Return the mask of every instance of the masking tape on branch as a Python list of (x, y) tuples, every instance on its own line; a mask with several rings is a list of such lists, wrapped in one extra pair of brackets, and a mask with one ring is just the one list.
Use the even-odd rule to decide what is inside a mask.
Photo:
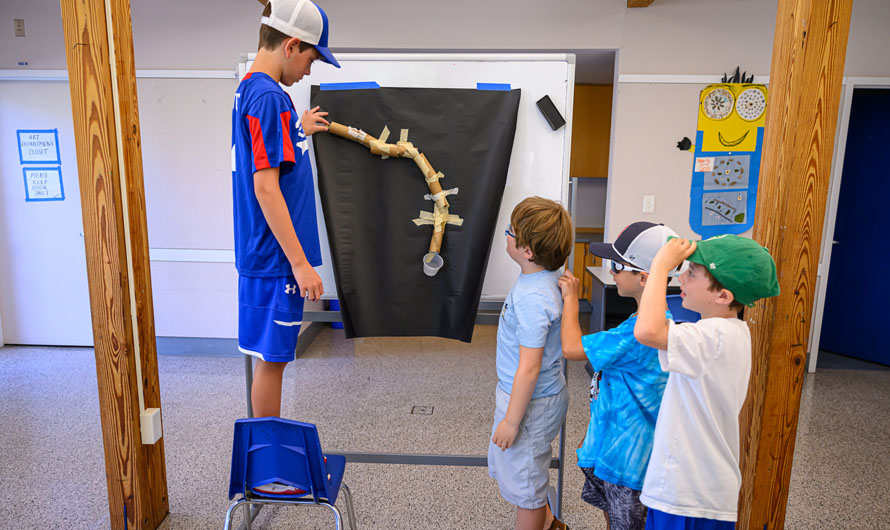
[(459, 188), (451, 188), (453, 189), (444, 190), (438, 193), (425, 195), (424, 198), (426, 200), (438, 201), (440, 199), (450, 195), (454, 195), (458, 194)]
[(437, 172), (437, 173), (430, 177), (425, 177), (425, 181), (429, 184), (431, 184), (437, 182), (441, 179), (444, 178), (444, 174), (441, 172)]
[(444, 230), (444, 225), (447, 224), (458, 226), (462, 226), (464, 220), (454, 214), (449, 214), (446, 210), (436, 209), (436, 212), (421, 211), (419, 217), (419, 218), (412, 220), (417, 226), (428, 225), (433, 225), (438, 229), (435, 231), (440, 231)]
[[(386, 140), (389, 138), (390, 132), (387, 126), (385, 124), (384, 128), (380, 134), (378, 140), (378, 142), (386, 147), (388, 152), (392, 152), (389, 149), (390, 146), (386, 144)], [(387, 159), (391, 155), (382, 154), (382, 159)], [(373, 144), (372, 147), (373, 149)]]
[(416, 160), (420, 155), (419, 150), (410, 142), (404, 141), (400, 141), (396, 144), (400, 149), (400, 156), (402, 157), (414, 159)]

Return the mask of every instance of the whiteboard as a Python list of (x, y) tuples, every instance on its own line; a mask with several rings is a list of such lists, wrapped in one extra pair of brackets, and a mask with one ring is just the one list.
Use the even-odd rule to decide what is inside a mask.
[[(503, 302), (519, 272), (519, 268), (506, 253), (503, 233), (515, 205), (526, 197), (535, 195), (559, 201), (568, 208), (568, 190), (575, 61), (574, 54), (345, 54), (337, 54), (340, 70), (319, 61), (313, 64), (311, 74), (285, 90), (289, 93), (298, 112), (309, 108), (311, 86), (323, 83), (374, 82), (383, 87), (438, 88), (476, 88), (477, 83), (498, 83), (521, 89), (516, 131), (502, 204), (494, 206), (499, 212), (483, 286), (482, 301)], [(324, 264), (317, 269), (325, 286), (325, 298), (337, 298), (332, 262), (317, 186), (317, 174), (313, 164), (313, 171), (316, 182), (316, 208), (319, 215), (319, 234)], [(566, 125), (554, 132), (536, 106), (536, 101), (547, 94), (566, 119)], [(255, 54), (248, 54), (239, 65), (239, 79), (249, 70)]]

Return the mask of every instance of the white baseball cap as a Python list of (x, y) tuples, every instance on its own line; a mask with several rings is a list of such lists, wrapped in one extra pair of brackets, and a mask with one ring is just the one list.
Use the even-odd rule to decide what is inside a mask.
[(312, 45), (318, 50), (321, 56), (321, 60), (338, 68), (339, 64), (328, 47), (329, 21), (324, 11), (318, 6), (309, 0), (269, 0), (271, 11), (269, 17), (261, 17), (261, 23), (273, 28), (289, 36), (298, 38), (302, 41)]
[(648, 272), (657, 253), (665, 244), (670, 236), (679, 237), (674, 231), (665, 225), (648, 222), (636, 222), (627, 226), (619, 235), (614, 243), (591, 243), (588, 250), (596, 256), (626, 263)]

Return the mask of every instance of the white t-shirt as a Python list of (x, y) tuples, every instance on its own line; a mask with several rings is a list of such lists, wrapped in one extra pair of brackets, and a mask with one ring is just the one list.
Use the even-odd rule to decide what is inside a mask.
[(727, 318), (707, 318), (694, 323), (676, 324), (670, 320), (667, 351), (658, 351), (661, 368), (670, 373), (656, 424), (653, 449), (640, 499), (645, 506), (676, 515), (736, 522), (738, 498), (741, 482), (739, 463), (739, 414), (746, 396), (751, 368), (751, 340), (747, 324), (742, 320)]

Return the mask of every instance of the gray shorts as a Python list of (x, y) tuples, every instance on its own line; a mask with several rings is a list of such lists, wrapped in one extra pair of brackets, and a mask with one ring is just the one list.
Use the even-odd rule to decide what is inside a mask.
[(581, 497), (586, 502), (608, 513), (610, 530), (643, 530), (645, 525), (647, 509), (639, 500), (641, 492), (630, 488), (605, 481), (595, 476), (593, 468), (581, 468), (586, 478)]
[[(560, 393), (531, 400), (522, 419), (516, 439), (511, 447), (503, 451), (489, 440), (488, 461), (489, 475), (497, 480), (501, 494), (504, 499), (520, 508), (529, 509), (540, 509), (546, 504), (549, 481), (549, 466), (552, 455), (551, 445), (565, 421), (568, 404), (567, 390), (564, 388)], [(511, 396), (498, 387), (496, 393), (496, 407), (492, 435), (500, 422), (504, 419)]]

